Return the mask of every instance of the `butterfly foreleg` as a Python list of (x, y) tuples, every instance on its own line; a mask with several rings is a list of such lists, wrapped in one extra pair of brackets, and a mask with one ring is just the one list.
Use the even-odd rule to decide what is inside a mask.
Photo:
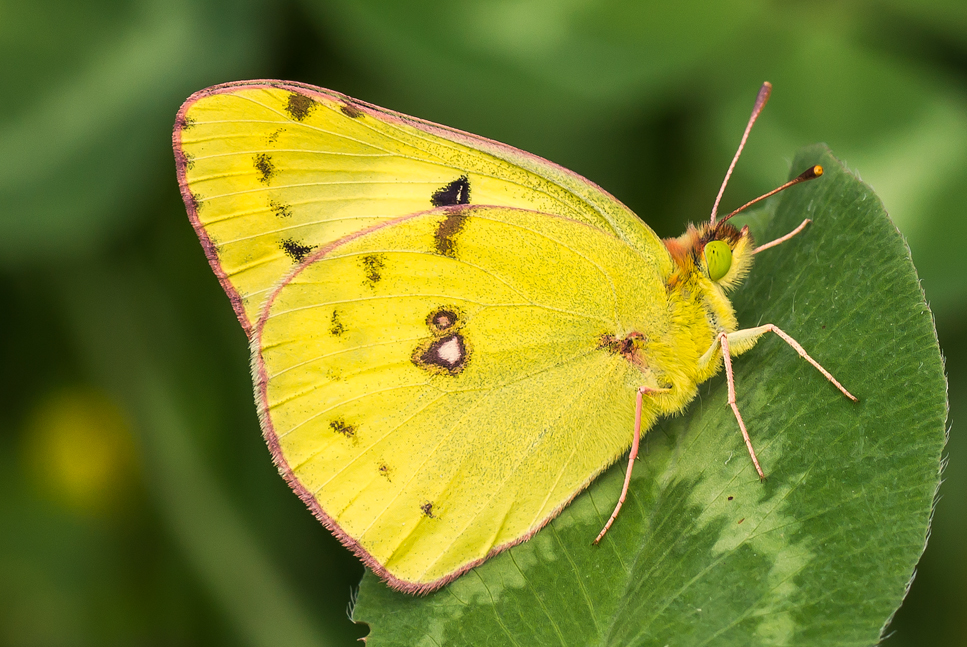
[(857, 402), (857, 398), (844, 388), (833, 376), (808, 354), (802, 346), (793, 338), (773, 324), (768, 324), (758, 327), (736, 331), (731, 333), (720, 333), (716, 339), (716, 343), (720, 345), (726, 371), (728, 390), (728, 402), (737, 420), (746, 445), (760, 479), (765, 477), (757, 458), (745, 425), (740, 413), (736, 402), (734, 378), (731, 360), (733, 354), (738, 355), (751, 348), (764, 333), (773, 332), (794, 349), (803, 358), (819, 371), (845, 395), (852, 400)]
[(637, 456), (640, 443), (643, 400), (644, 394), (662, 393), (671, 389), (651, 388), (642, 386), (637, 389), (633, 443), (629, 454), (629, 458), (622, 490), (615, 508), (607, 522), (592, 544), (598, 544), (605, 535), (619, 514), (627, 495), (634, 464)]
[(753, 346), (762, 335), (768, 332), (773, 332), (795, 350), (804, 359), (821, 373), (847, 397), (855, 402), (859, 400), (842, 386), (834, 377), (806, 352), (804, 348), (793, 338), (773, 324), (766, 324), (758, 327), (728, 333), (727, 337), (732, 344), (741, 346), (735, 354), (744, 352)]
[[(726, 373), (728, 389), (728, 402), (734, 414), (740, 428), (743, 438), (760, 479), (764, 479), (765, 477), (756, 455), (749, 435), (736, 403), (734, 377), (731, 360), (730, 344), (729, 339), (731, 335), (723, 332), (719, 334), (717, 341), (721, 347)], [(762, 333), (758, 333), (748, 342), (750, 348)]]

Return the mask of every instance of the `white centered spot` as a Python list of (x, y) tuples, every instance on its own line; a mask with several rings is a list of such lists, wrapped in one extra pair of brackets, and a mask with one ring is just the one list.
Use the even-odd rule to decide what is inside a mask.
[(440, 345), (437, 350), (437, 354), (440, 360), (452, 366), (458, 363), (462, 358), (463, 351), (458, 337), (454, 336)]

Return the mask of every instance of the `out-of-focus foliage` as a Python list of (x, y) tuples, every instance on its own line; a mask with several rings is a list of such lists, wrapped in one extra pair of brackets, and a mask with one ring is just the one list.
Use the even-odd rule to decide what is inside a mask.
[[(930, 545), (888, 645), (967, 645), (967, 448), (955, 424), (967, 411), (967, 279), (959, 252), (967, 233), (967, 11), (961, 0), (877, 0), (815, 3), (502, 0), (467, 2), (200, 0), (5, 4), (0, 12), (3, 101), (0, 105), (0, 288), (5, 297), (0, 325), (0, 645), (173, 644), (348, 644), (361, 633), (344, 613), (362, 568), (307, 512), (276, 474), (259, 435), (247, 369), (246, 342), (187, 222), (175, 182), (169, 135), (176, 108), (192, 92), (213, 83), (246, 78), (288, 78), (329, 87), (368, 101), (508, 142), (572, 168), (607, 188), (664, 235), (678, 235), (685, 220), (705, 218), (759, 83), (770, 79), (776, 88), (726, 195), (726, 210), (784, 179), (793, 153), (804, 145), (823, 140), (877, 190), (909, 243), (935, 313), (950, 375), (952, 431), (949, 462)], [(52, 465), (74, 454), (74, 470), (45, 480), (44, 452)]]

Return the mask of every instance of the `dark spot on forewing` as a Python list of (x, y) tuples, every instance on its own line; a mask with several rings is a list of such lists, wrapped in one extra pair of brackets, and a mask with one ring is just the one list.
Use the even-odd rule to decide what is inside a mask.
[(220, 253), (220, 247), (221, 243), (213, 236), (209, 233), (206, 232), (208, 241), (208, 247), (211, 251), (217, 255), (221, 254)]
[(195, 214), (198, 214), (201, 208), (201, 203), (203, 202), (203, 198), (196, 193), (192, 192), (189, 194), (190, 198), (190, 204)]
[(270, 156), (264, 153), (258, 153), (254, 159), (254, 166), (260, 175), (259, 181), (267, 185), (276, 171), (275, 167)]
[(454, 212), (447, 214), (443, 221), (439, 225), (434, 237), (436, 253), (452, 258), (456, 258), (456, 238), (464, 226), (468, 216), (461, 212)]
[(285, 253), (296, 263), (302, 262), (307, 255), (315, 249), (315, 246), (307, 245), (291, 239), (287, 239), (282, 241), (280, 246)]
[(364, 284), (372, 288), (382, 279), (381, 272), (385, 266), (385, 259), (380, 255), (376, 254), (372, 254), (361, 257), (361, 262), (365, 278)]
[(186, 115), (183, 116), (178, 119), (177, 127), (182, 131), (189, 130), (195, 123), (194, 119)]
[(337, 310), (334, 310), (331, 318), (329, 332), (334, 336), (340, 336), (345, 332), (345, 328), (340, 320), (339, 315)]
[(350, 424), (347, 424), (344, 419), (341, 418), (330, 421), (329, 426), (331, 430), (348, 438), (354, 437), (356, 432), (356, 427)]
[(353, 119), (357, 119), (363, 117), (364, 115), (363, 111), (362, 111), (348, 102), (347, 102), (340, 106), (340, 111), (346, 116)]
[(286, 129), (280, 128), (272, 132), (267, 138), (267, 144), (274, 144), (277, 142), (280, 135)]
[(293, 92), (290, 93), (286, 107), (288, 114), (296, 121), (303, 121), (317, 105), (313, 99), (305, 95)]
[(421, 510), (426, 517), (431, 518), (437, 518), (433, 513), (433, 503), (429, 502), (424, 502), (420, 507)]
[(453, 206), (467, 204), (470, 202), (470, 183), (467, 175), (463, 175), (457, 179), (438, 189), (431, 195), (430, 202), (434, 207)]
[(292, 213), (290, 205), (273, 200), (269, 200), (269, 206), (275, 216), (285, 218), (290, 217)]
[(378, 471), (380, 475), (384, 477), (391, 482), (390, 475), (390, 467), (385, 463), (380, 463), (378, 467)]

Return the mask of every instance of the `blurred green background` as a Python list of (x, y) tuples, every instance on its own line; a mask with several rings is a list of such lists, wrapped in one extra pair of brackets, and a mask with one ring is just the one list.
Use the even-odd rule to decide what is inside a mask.
[[(671, 236), (707, 214), (761, 81), (776, 86), (725, 197), (726, 211), (782, 182), (797, 148), (821, 140), (876, 189), (909, 244), (935, 317), (950, 376), (951, 420), (967, 415), (967, 277), (961, 253), (967, 234), (967, 4), (960, 0), (876, 0), (839, 2), (526, 0), (447, 1), (185, 0), (17, 2), (0, 1), (0, 411), (0, 646), (119, 645), (347, 645), (366, 631), (350, 624), (346, 612), (363, 568), (309, 514), (276, 473), (260, 435), (251, 394), (246, 341), (188, 223), (177, 187), (169, 137), (176, 110), (191, 93), (214, 83), (251, 78), (286, 78), (328, 87), (367, 101), (490, 137), (547, 157), (596, 181), (636, 211), (662, 236)], [(931, 540), (886, 645), (967, 645), (967, 445), (955, 423)]]

